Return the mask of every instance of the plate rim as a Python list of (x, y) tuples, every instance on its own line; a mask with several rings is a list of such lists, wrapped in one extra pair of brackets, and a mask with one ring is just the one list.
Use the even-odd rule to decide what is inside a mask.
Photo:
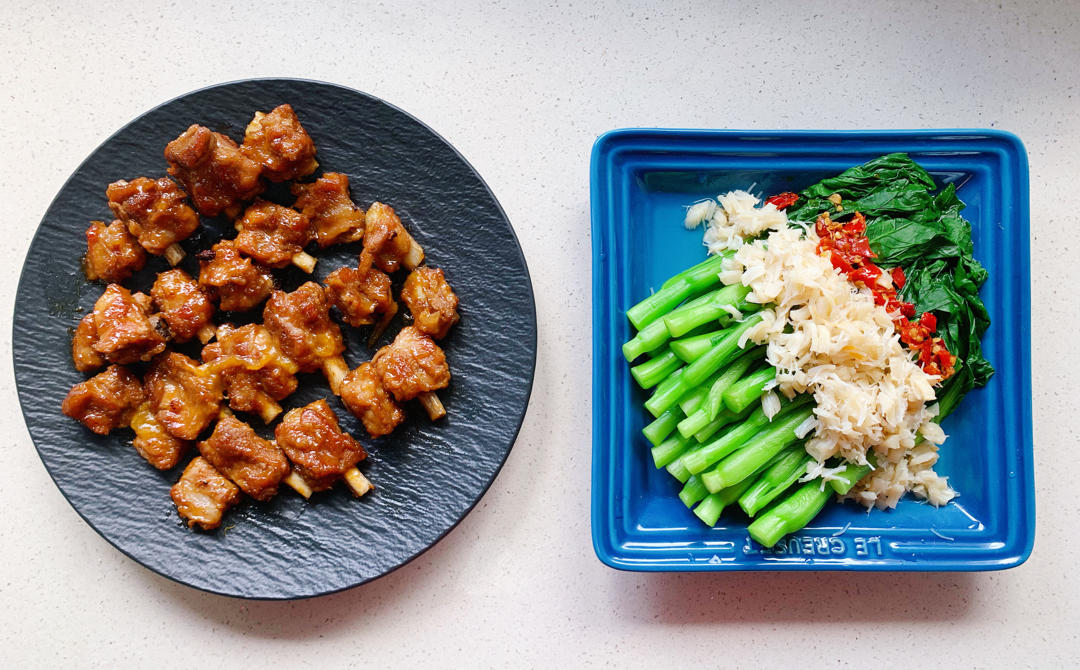
[[(469, 515), (486, 495), (502, 470), (517, 442), (531, 403), (538, 352), (538, 325), (535, 292), (527, 260), (516, 230), (502, 205), (485, 179), (455, 145), (417, 116), (379, 97), (352, 87), (323, 80), (293, 77), (253, 77), (235, 79), (203, 86), (172, 97), (153, 106), (130, 118), (98, 143), (71, 171), (43, 211), (30, 238), (20, 271), (13, 302), (11, 331), (13, 376), (26, 434), (34, 448), (39, 462), (60, 494), (81, 520), (111, 546), (141, 568), (177, 584), (203, 592), (242, 600), (263, 601), (294, 601), (330, 595), (362, 586), (397, 571), (420, 557), (441, 541)], [(193, 95), (215, 89), (260, 82), (313, 84), (335, 88), (373, 100), (412, 120), (449, 148), (465, 167), (472, 171), (505, 222), (513, 240), (515, 249), (523, 268), (532, 320), (529, 369), (521, 413), (509, 444), (487, 482), (478, 491), (475, 498), (454, 522), (425, 546), (396, 565), (381, 573), (342, 587), (301, 595), (265, 596), (232, 593), (186, 582), (176, 577), (146, 565), (103, 533), (72, 501), (47, 464), (30, 428), (29, 418), (26, 413), (15, 343), (17, 327), (16, 311), (24, 282), (27, 278), (27, 261), (30, 249), (45, 218), (77, 175), (98, 152), (132, 124), (163, 107)]]
[(695, 144), (743, 139), (761, 141), (761, 151), (767, 151), (767, 140), (857, 140), (946, 139), (966, 141), (989, 138), (1005, 144), (1014, 160), (1014, 180), (1021, 186), (1013, 194), (1017, 207), (1017, 221), (1024, 227), (1022, 268), (1025, 281), (1021, 288), (1021, 322), (1030, 325), (1030, 181), (1028, 153), (1021, 139), (1012, 132), (994, 128), (864, 129), (734, 129), (627, 127), (606, 131), (594, 140), (590, 158), (590, 205), (592, 242), (593, 358), (593, 378), (591, 534), (594, 552), (602, 563), (618, 570), (641, 572), (838, 571), (939, 572), (987, 571), (1007, 569), (1021, 565), (1032, 555), (1035, 533), (1034, 447), (1029, 327), (1023, 340), (1017, 364), (1024, 370), (1020, 377), (1023, 388), (1020, 459), (1026, 470), (1020, 492), (1023, 508), (1015, 512), (1023, 519), (1015, 542), (1006, 542), (1008, 555), (991, 563), (972, 563), (959, 558), (942, 564), (936, 561), (877, 561), (847, 557), (843, 563), (822, 564), (814, 561), (775, 563), (707, 562), (670, 563), (668, 558), (626, 558), (608, 536), (615, 520), (607, 500), (601, 496), (609, 473), (600, 468), (620, 446), (601, 442), (603, 432), (602, 398), (612, 388), (602, 364), (603, 348), (608, 344), (600, 340), (598, 326), (618, 318), (600, 312), (605, 284), (601, 269), (608, 251), (600, 244), (609, 237), (602, 229), (613, 216), (606, 201), (617, 197), (601, 178), (613, 176), (607, 173), (608, 154), (617, 151), (621, 143), (634, 140), (680, 143), (677, 147), (664, 147), (674, 153), (707, 153), (706, 149), (696, 150)]

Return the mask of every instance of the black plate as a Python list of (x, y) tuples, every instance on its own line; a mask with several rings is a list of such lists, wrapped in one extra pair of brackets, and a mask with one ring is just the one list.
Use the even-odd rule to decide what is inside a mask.
[[(269, 79), (230, 83), (200, 90), (166, 103), (136, 119), (107, 140), (75, 172), (52, 203), (33, 240), (21, 276), (15, 306), (13, 344), (15, 374), (21, 405), (31, 436), (50, 475), (79, 514), (108, 541), (142, 565), (181, 583), (212, 592), (249, 598), (282, 599), (312, 596), (352, 587), (385, 574), (419, 555), (458, 523), (489, 487), (512, 447), (526, 411), (535, 365), (536, 339), (535, 307), (526, 263), (508, 219), (479, 175), (446, 141), (410, 115), (369, 95), (335, 85), (301, 80)], [(428, 264), (443, 268), (461, 300), (461, 321), (443, 343), (454, 375), (450, 388), (440, 393), (450, 415), (431, 425), (418, 406), (409, 407), (410, 419), (390, 436), (373, 442), (317, 375), (301, 378), (302, 389), (283, 403), (287, 409), (327, 396), (347, 431), (366, 442), (370, 456), (360, 467), (378, 488), (357, 501), (340, 485), (307, 501), (286, 490), (264, 505), (246, 501), (231, 511), (221, 529), (211, 534), (189, 530), (178, 518), (168, 493), (183, 466), (164, 473), (153, 470), (131, 447), (129, 429), (101, 439), (59, 412), (67, 389), (84, 378), (71, 364), (70, 341), (73, 328), (104, 288), (86, 281), (80, 268), (89, 220), (111, 220), (103, 190), (114, 179), (165, 175), (164, 145), (194, 122), (240, 139), (252, 114), (289, 101), (316, 143), (321, 169), (349, 174), (353, 199), (365, 206), (376, 199), (392, 205), (427, 252)], [(351, 245), (321, 253), (315, 274), (320, 278), (343, 264), (355, 265), (359, 246)], [(199, 235), (184, 244), (190, 255), (181, 266), (195, 272), (191, 251), (231, 232), (226, 221), (208, 221)], [(345, 326), (350, 366), (370, 358), (366, 333)], [(127, 286), (146, 290), (166, 262), (156, 257)], [(307, 278), (298, 271), (280, 273), (289, 290)], [(382, 340), (396, 333), (400, 319)]]

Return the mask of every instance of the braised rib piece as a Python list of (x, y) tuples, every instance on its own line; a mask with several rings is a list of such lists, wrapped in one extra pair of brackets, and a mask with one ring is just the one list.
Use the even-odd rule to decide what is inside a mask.
[(286, 355), (298, 364), (301, 372), (323, 371), (333, 392), (338, 395), (342, 379), (348, 373), (348, 368), (341, 354), (345, 348), (339, 326), (329, 317), (329, 303), (322, 286), (314, 282), (307, 282), (290, 293), (278, 290), (273, 292), (264, 309), (263, 318), (264, 324), (276, 337)]
[(91, 348), (110, 362), (124, 364), (148, 360), (165, 349), (166, 339), (162, 331), (166, 329), (160, 319), (149, 315), (149, 298), (142, 294), (132, 294), (125, 288), (116, 284), (110, 284), (95, 304), (92, 314), (96, 338)]
[(263, 176), (273, 182), (286, 181), (309, 175), (319, 166), (315, 159), (316, 149), (310, 137), (301, 124), (291, 105), (284, 104), (273, 109), (270, 113), (256, 112), (253, 119), (247, 127), (241, 151), (249, 158), (262, 166)]
[(156, 417), (149, 401), (143, 401), (136, 410), (130, 421), (130, 426), (135, 433), (133, 445), (137, 452), (154, 467), (160, 470), (167, 470), (176, 466), (187, 451), (191, 443), (170, 435)]
[(292, 393), (297, 387), (296, 373), (299, 369), (298, 365), (284, 354), (272, 333), (262, 325), (249, 324), (238, 328), (223, 324), (218, 329), (216, 342), (206, 345), (202, 352), (203, 361), (218, 371), (224, 384), (230, 407), (234, 410), (258, 414), (267, 424), (283, 411), (278, 402)]
[(356, 268), (342, 267), (329, 274), (325, 280), (327, 291), (332, 302), (341, 312), (345, 321), (355, 327), (379, 323), (371, 340), (374, 341), (398, 311), (398, 305), (393, 299), (390, 277), (378, 269), (372, 268), (362, 276)]
[(363, 238), (365, 226), (365, 212), (354, 203), (350, 197), (348, 177), (341, 173), (324, 173), (318, 180), (309, 184), (293, 184), (291, 189), (294, 196), (298, 196), (293, 206), (310, 219), (315, 238), (320, 248), (325, 248), (334, 244), (355, 242)]
[(195, 440), (218, 414), (222, 397), (222, 384), (219, 376), (212, 366), (200, 365), (185, 355), (170, 351), (155, 359), (145, 378), (146, 387), (153, 412), (169, 434), (184, 440)]
[(405, 281), (402, 292), (402, 299), (408, 307), (414, 318), (414, 325), (421, 331), (435, 339), (441, 339), (446, 335), (451, 326), (458, 322), (458, 299), (446, 281), (442, 270), (423, 266), (412, 271)]
[(249, 425), (231, 416), (225, 415), (220, 418), (211, 436), (207, 440), (196, 443), (200, 454), (248, 495), (260, 501), (268, 500), (277, 493), (279, 484), (289, 471), (289, 464), (283, 452), (273, 443), (258, 436)]
[(155, 308), (168, 325), (172, 339), (177, 342), (186, 342), (197, 335), (200, 341), (205, 343), (213, 337), (214, 331), (212, 321), (214, 307), (207, 295), (201, 290), (196, 282), (183, 269), (176, 268), (158, 274), (150, 294)]
[(180, 479), (170, 490), (171, 497), (181, 517), (185, 519), (190, 527), (197, 525), (206, 530), (213, 530), (220, 526), (224, 513), (240, 500), (240, 489), (219, 472), (204, 458), (197, 456), (186, 467)]
[(384, 386), (399, 402), (419, 398), (431, 418), (435, 419), (445, 415), (445, 410), (434, 391), (447, 387), (450, 380), (450, 373), (444, 352), (431, 338), (412, 325), (401, 330), (393, 342), (377, 351), (372, 361)]
[(178, 243), (191, 235), (199, 227), (199, 220), (194, 210), (185, 201), (186, 194), (170, 179), (165, 177), (155, 180), (140, 176), (130, 182), (121, 180), (108, 185), (106, 192), (110, 207), (115, 215), (126, 224), (129, 231), (146, 251), (154, 255), (164, 255), (173, 266), (185, 256)]
[(257, 199), (245, 211), (242, 218), (234, 222), (238, 233), (235, 242), (237, 249), (244, 254), (269, 267), (282, 268), (292, 263), (309, 273), (313, 271), (316, 259), (302, 250), (311, 238), (310, 221), (306, 216), (295, 210), (261, 199)]
[(353, 438), (341, 431), (337, 418), (324, 398), (308, 405), (288, 411), (275, 431), (276, 442), (289, 458), (298, 474), (315, 491), (327, 490), (340, 478), (344, 477), (356, 496), (360, 496), (370, 490), (371, 484), (354, 466), (367, 455), (362, 445)]
[(92, 221), (86, 232), (87, 252), (82, 265), (88, 280), (101, 280), (111, 283), (120, 283), (145, 266), (146, 254), (144, 250), (122, 221), (118, 219), (107, 225), (101, 221)]
[(72, 355), (75, 368), (81, 372), (87, 372), (106, 365), (106, 359), (93, 348), (97, 340), (97, 333), (93, 313), (88, 313), (80, 322), (75, 330), (72, 342)]
[(390, 206), (375, 201), (367, 211), (365, 217), (365, 230), (363, 240), (363, 249), (360, 255), (359, 272), (364, 275), (373, 264), (385, 272), (392, 273), (401, 267), (411, 270), (419, 265), (424, 259), (424, 251), (403, 226), (400, 219)]
[(136, 409), (143, 401), (145, 393), (141, 383), (130, 371), (120, 365), (110, 365), (106, 370), (72, 387), (62, 403), (62, 410), (64, 414), (82, 423), (93, 432), (106, 436), (111, 430), (127, 426)]
[(372, 363), (365, 362), (349, 373), (342, 382), (341, 399), (346, 408), (362, 422), (369, 435), (374, 438), (391, 433), (405, 418), (405, 414), (383, 386), (381, 378)]
[(168, 173), (181, 181), (193, 200), (196, 209), (205, 216), (212, 217), (224, 212), (232, 217), (239, 213), (242, 202), (252, 198), (262, 191), (264, 186), (260, 178), (262, 168), (258, 163), (243, 155), (238, 146), (232, 139), (222, 134), (213, 132), (208, 128), (195, 124), (166, 146), (164, 154), (169, 164)]
[(248, 258), (241, 256), (232, 240), (224, 240), (217, 243), (209, 250), (202, 251), (198, 255), (200, 262), (199, 285), (219, 302), (219, 308), (224, 311), (247, 311), (261, 304), (270, 294), (274, 285), (272, 276), (267, 268), (254, 263)]

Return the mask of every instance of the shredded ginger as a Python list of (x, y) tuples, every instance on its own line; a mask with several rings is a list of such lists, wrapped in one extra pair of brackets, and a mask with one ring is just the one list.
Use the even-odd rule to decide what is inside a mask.
[(757, 208), (758, 198), (746, 191), (736, 190), (719, 196), (715, 200), (706, 200), (696, 203), (689, 208), (684, 222), (687, 228), (694, 229), (703, 221), (708, 221), (704, 241), (710, 254), (716, 254), (726, 250), (738, 250), (746, 238), (754, 237), (771, 228), (787, 225), (787, 218), (784, 212), (769, 204)]
[[(875, 304), (870, 291), (858, 290), (833, 268), (829, 260), (817, 253), (818, 237), (814, 231), (788, 225), (786, 214), (769, 204), (758, 209), (756, 197), (737, 191), (718, 198), (720, 206), (714, 211), (704, 238), (711, 252), (729, 248), (738, 250), (725, 264), (720, 278), (727, 285), (739, 283), (750, 288), (749, 301), (773, 306), (761, 311), (763, 320), (743, 337), (758, 344), (767, 344), (767, 360), (777, 371), (775, 388), (789, 398), (809, 391), (816, 400), (814, 434), (806, 443), (806, 451), (819, 462), (807, 469), (820, 476), (833, 474), (823, 463), (836, 455), (851, 463), (866, 464), (870, 448), (875, 452), (877, 467), (847, 495), (867, 506), (894, 507), (907, 490), (937, 506), (947, 503), (956, 493), (932, 469), (937, 460), (937, 447), (946, 437), (932, 420), (937, 411), (933, 385), (937, 378), (925, 374), (902, 346), (889, 312)], [(764, 240), (744, 241), (744, 237), (757, 235), (771, 230)]]

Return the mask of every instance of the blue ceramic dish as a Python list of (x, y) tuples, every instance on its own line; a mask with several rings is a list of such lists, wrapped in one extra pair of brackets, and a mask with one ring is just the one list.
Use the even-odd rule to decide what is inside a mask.
[[(990, 130), (871, 131), (719, 131), (626, 129), (609, 132), (596, 140), (591, 163), (593, 270), (593, 405), (592, 529), (595, 552), (603, 562), (615, 568), (646, 571), (815, 570), (975, 571), (1010, 568), (1026, 561), (1034, 540), (1034, 513), (1030, 361), (1028, 174), (1026, 150), (1014, 134)], [(941, 185), (955, 182), (971, 223), (976, 256), (990, 272), (981, 294), (993, 319), (982, 346), (997, 371), (987, 387), (970, 393), (943, 425), (949, 436), (936, 469), (961, 495), (940, 510), (906, 497), (895, 510), (869, 512), (854, 504), (830, 504), (808, 527), (768, 550), (749, 539), (745, 518), (729, 509), (715, 528), (706, 528), (676, 497), (679, 484), (664, 471), (655, 471), (641, 430), (646, 422), (645, 395), (633, 382), (619, 346), (633, 334), (623, 312), (673, 274), (706, 257), (700, 230), (688, 231), (681, 225), (687, 203), (739, 187), (762, 195), (797, 190), (880, 155), (902, 150), (926, 168)]]

